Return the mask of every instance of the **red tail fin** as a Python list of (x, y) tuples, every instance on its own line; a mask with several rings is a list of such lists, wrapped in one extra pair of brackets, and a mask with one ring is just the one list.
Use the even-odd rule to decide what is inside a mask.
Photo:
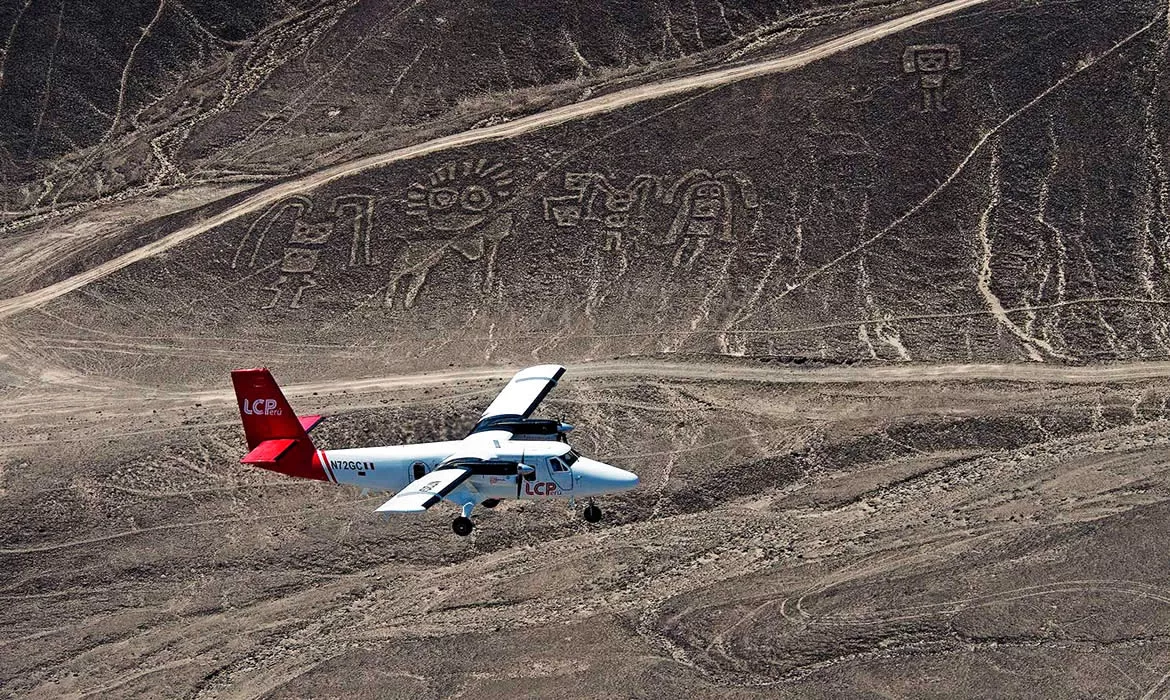
[(305, 430), (267, 369), (244, 369), (232, 371), (232, 378), (249, 449), (255, 449), (263, 440), (307, 437)]
[(232, 379), (241, 414), (246, 439), (250, 452), (241, 461), (292, 476), (323, 480), (328, 479), (317, 458), (316, 452), (306, 431), (306, 422), (310, 428), (319, 417), (308, 417), (303, 421), (296, 416), (271, 375), (267, 369), (244, 369), (232, 371)]

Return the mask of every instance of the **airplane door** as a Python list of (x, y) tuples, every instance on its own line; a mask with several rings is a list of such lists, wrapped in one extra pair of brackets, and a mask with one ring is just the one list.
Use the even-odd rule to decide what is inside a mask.
[(553, 483), (555, 483), (558, 491), (565, 492), (572, 491), (574, 484), (571, 462), (565, 460), (559, 457), (553, 457), (548, 459), (548, 473)]

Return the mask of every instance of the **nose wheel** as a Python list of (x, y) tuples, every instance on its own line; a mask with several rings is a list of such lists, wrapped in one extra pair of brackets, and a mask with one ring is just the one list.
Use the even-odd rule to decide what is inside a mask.
[(452, 529), (455, 534), (462, 537), (468, 536), (473, 531), (474, 527), (473, 521), (469, 518), (461, 516), (452, 521)]
[(602, 511), (596, 504), (591, 503), (583, 510), (583, 516), (586, 521), (590, 523), (596, 523), (601, 521), (602, 517)]

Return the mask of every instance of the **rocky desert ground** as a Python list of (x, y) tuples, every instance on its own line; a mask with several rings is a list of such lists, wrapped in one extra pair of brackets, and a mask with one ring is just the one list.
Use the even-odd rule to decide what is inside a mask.
[[(0, 696), (27, 698), (578, 697), (1165, 697), (1170, 695), (1170, 563), (1163, 543), (1170, 518), (1170, 179), (1167, 174), (1169, 6), (1159, 0), (1106, 0), (474, 2), (462, 0), (276, 2), (8, 0), (0, 8)], [(640, 474), (641, 489), (602, 500), (607, 519), (592, 526), (562, 504), (510, 502), (478, 513), (472, 537), (451, 534), (452, 506), (389, 521), (372, 512), (386, 497), (242, 467), (243, 438), (227, 373), (234, 367), (270, 366), (298, 412), (329, 416), (313, 437), (323, 449), (461, 437), (513, 371), (543, 361), (570, 367), (539, 413), (573, 423), (577, 448)]]

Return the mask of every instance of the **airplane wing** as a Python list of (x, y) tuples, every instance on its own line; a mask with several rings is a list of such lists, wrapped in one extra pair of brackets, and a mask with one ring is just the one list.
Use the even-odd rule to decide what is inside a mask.
[(541, 365), (528, 368), (518, 372), (497, 396), (482, 415), (480, 420), (472, 430), (471, 435), (491, 430), (495, 424), (529, 417), (544, 398), (555, 386), (566, 370), (561, 365)]
[(458, 466), (437, 469), (410, 483), (375, 511), (381, 513), (408, 513), (425, 511), (458, 489), (472, 475), (472, 469)]

